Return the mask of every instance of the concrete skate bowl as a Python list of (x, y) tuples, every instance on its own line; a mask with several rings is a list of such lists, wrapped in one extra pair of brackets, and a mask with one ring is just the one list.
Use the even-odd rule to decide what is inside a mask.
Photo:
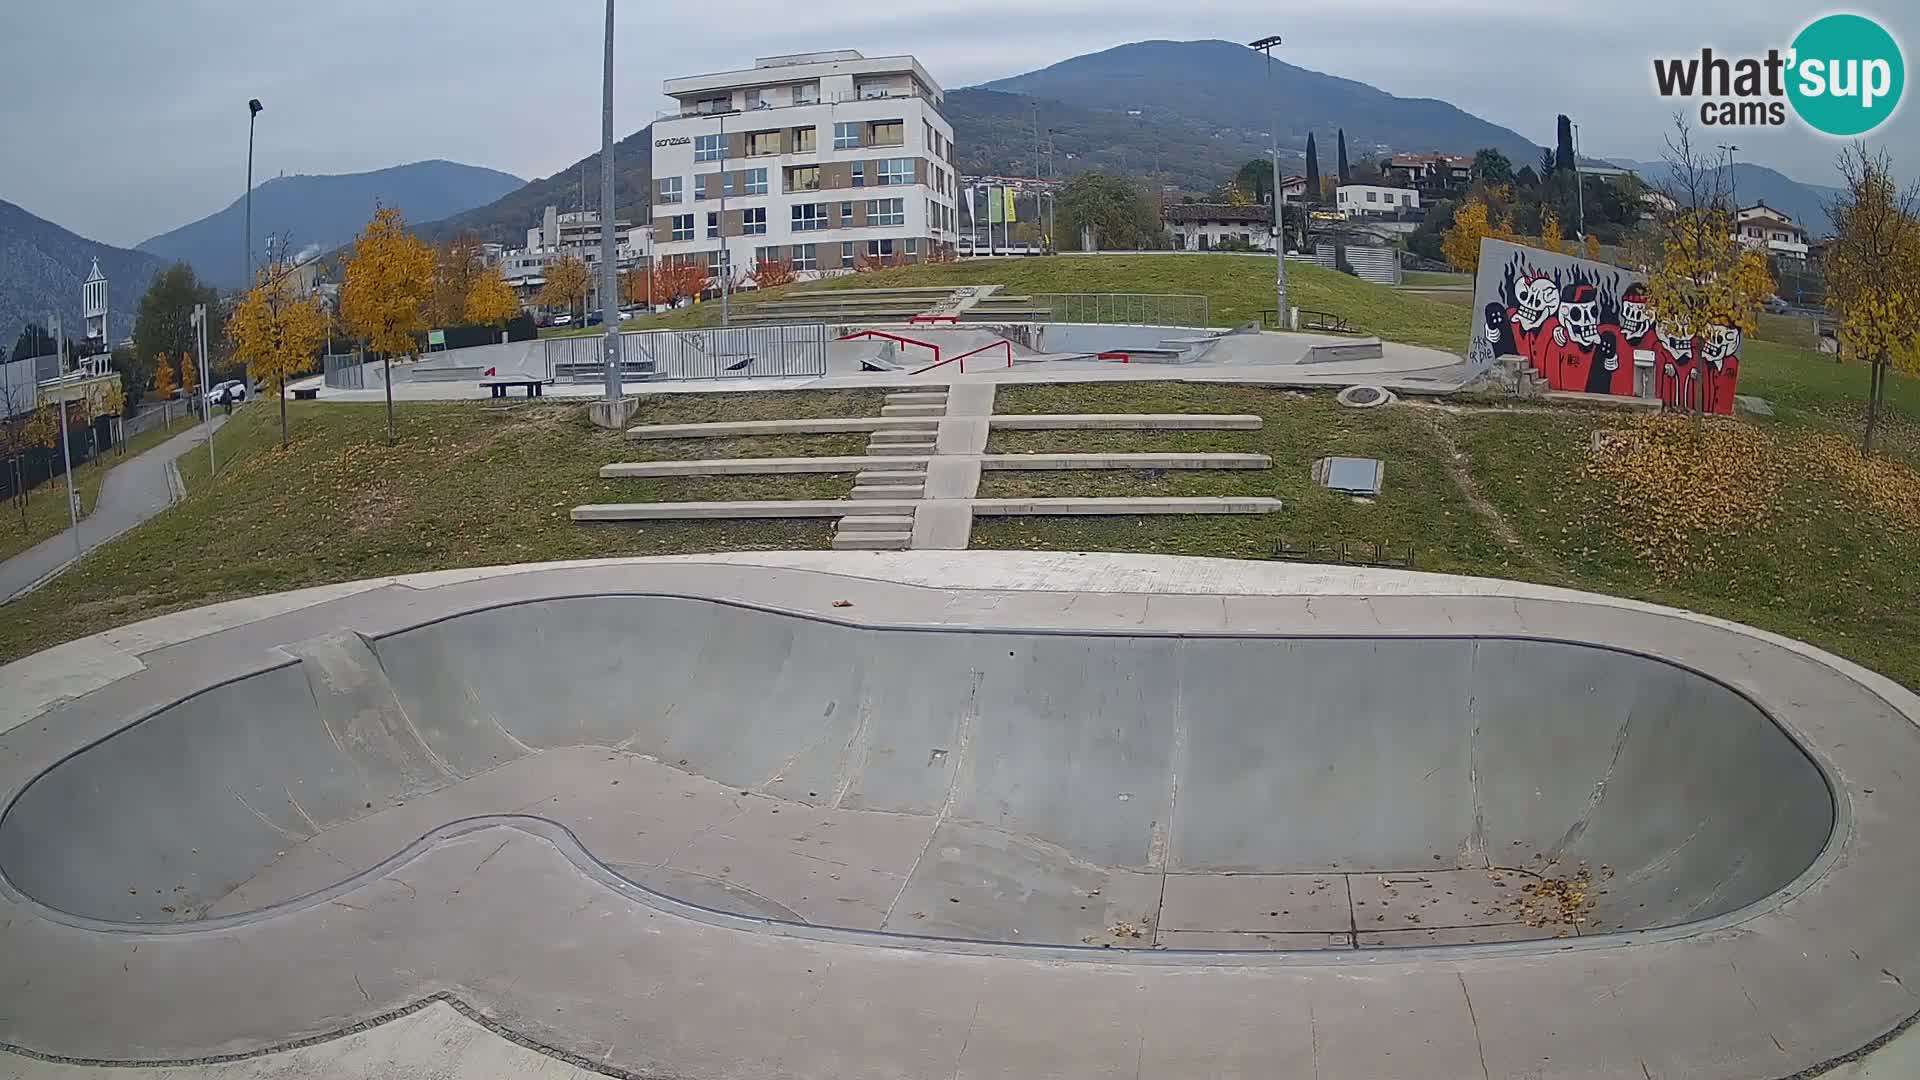
[(1560, 642), (1489, 638), (1259, 638), (875, 629), (703, 600), (635, 595), (555, 598), (464, 613), (372, 640), (344, 633), (288, 647), (297, 660), (199, 692), (63, 759), (27, 786), (0, 821), (0, 872), (28, 898), (83, 919), (150, 925), (247, 913), (296, 901), (367, 872), (447, 823), (510, 813), (564, 824), (596, 861), (638, 885), (700, 907), (789, 922), (917, 936), (1107, 948), (1280, 949), (1474, 943), (1648, 930), (1725, 916), (1789, 886), (1826, 845), (1836, 816), (1826, 780), (1800, 747), (1747, 698), (1698, 673), (1643, 655)]

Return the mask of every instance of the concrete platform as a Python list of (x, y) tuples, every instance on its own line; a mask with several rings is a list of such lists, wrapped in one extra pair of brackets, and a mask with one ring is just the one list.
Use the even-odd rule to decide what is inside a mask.
[(994, 414), (989, 421), (992, 429), (1004, 430), (1261, 430), (1262, 418), (1256, 415), (1175, 413), (1171, 414)]
[(1156, 469), (1169, 470), (1239, 470), (1272, 468), (1271, 457), (1259, 454), (1217, 453), (1096, 453), (983, 455), (980, 459), (981, 469), (991, 471), (1114, 470)]
[(1279, 499), (1252, 497), (1145, 497), (1141, 498), (1109, 497), (1105, 498), (1021, 498), (1017, 499), (977, 498), (972, 500), (973, 514), (979, 516), (1083, 515), (1255, 514), (1275, 513), (1285, 508)]
[[(1920, 697), (1813, 647), (1718, 620), (1613, 598), (1508, 582), (1343, 568), (1073, 553), (802, 551), (487, 568), (351, 583), (164, 616), (0, 667), (0, 1046), (0, 1075), (68, 1077), (87, 1065), (246, 1060), (343, 1076), (365, 1066), (315, 1046), (384, 1022), (385, 1075), (453, 1075), (471, 1041), (455, 1023), (420, 1032), (399, 1022), (443, 1002), (566, 1064), (627, 1076), (1298, 1076), (1400, 1078), (1780, 1077), (1912, 1063), (1907, 1039), (1871, 1056), (1915, 1015), (1920, 941), (1912, 932)], [(1565, 923), (1550, 928), (1508, 890), (1573, 883), (1590, 875)], [(545, 1066), (509, 1055), (467, 1065), (498, 1075)], [(239, 1075), (237, 1061), (171, 1071), (169, 1079)]]

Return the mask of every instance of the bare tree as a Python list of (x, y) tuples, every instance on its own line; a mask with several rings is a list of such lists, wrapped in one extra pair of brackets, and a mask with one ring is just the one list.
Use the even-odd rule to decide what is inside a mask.
[(22, 529), (27, 529), (27, 499), (23, 458), (30, 445), (27, 429), (37, 402), (37, 384), (33, 377), (33, 358), (18, 361), (26, 366), (26, 379), (9, 378), (5, 371), (0, 371), (0, 454), (4, 454), (12, 472), (12, 499), (20, 512)]
[(1870, 364), (1870, 393), (1862, 445), (1863, 456), (1871, 456), (1888, 370), (1903, 357), (1911, 357), (1920, 318), (1920, 222), (1915, 219), (1920, 201), (1920, 185), (1910, 183), (1902, 189), (1893, 175), (1890, 158), (1884, 150), (1871, 153), (1862, 141), (1843, 150), (1837, 162), (1847, 190), (1827, 208), (1835, 235), (1824, 267), (1830, 307), (1839, 318), (1842, 347)]

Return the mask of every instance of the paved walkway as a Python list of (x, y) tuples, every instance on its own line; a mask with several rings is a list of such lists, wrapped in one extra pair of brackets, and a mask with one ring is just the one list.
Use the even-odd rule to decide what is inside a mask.
[[(204, 425), (195, 425), (152, 449), (113, 466), (103, 480), (94, 511), (79, 522), (80, 547), (87, 551), (116, 537), (169, 507), (183, 492), (177, 488), (177, 474), (170, 475), (174, 460), (191, 448), (204, 448)], [(74, 529), (69, 529), (0, 564), (0, 603), (25, 593), (75, 559)], [(228, 418), (216, 415), (213, 422), (216, 431)], [(55, 488), (55, 498), (66, 489), (63, 479)]]

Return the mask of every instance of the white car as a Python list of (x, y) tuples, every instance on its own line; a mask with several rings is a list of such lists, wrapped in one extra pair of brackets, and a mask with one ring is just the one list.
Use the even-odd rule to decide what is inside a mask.
[(216, 405), (244, 402), (247, 398), (248, 394), (246, 383), (241, 380), (228, 380), (211, 388), (208, 393), (208, 403)]
[(552, 326), (564, 326), (569, 325), (575, 320), (571, 314), (561, 314), (553, 317), (550, 324)]

